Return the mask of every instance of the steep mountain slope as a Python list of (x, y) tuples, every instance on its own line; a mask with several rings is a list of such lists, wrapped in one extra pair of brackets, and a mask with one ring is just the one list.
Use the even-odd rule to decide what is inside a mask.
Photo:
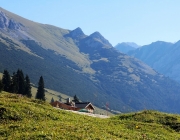
[(132, 50), (134, 50), (139, 47), (141, 46), (139, 46), (135, 43), (131, 42), (121, 42), (123, 43), (119, 43), (115, 46), (114, 47), (119, 51), (126, 54), (128, 52)]
[[(2, 59), (0, 61), (0, 70), (7, 69), (12, 72), (20, 68), (31, 77), (31, 81), (36, 84), (41, 74), (44, 78), (46, 87), (71, 96), (77, 95), (82, 101), (90, 101), (98, 107), (105, 107), (107, 103), (111, 109), (125, 112), (144, 109), (155, 109), (163, 111), (180, 113), (179, 105), (180, 93), (180, 85), (177, 83), (159, 74), (147, 65), (136, 59), (130, 57), (117, 51), (98, 31), (88, 36), (84, 34), (82, 30), (78, 28), (72, 31), (63, 29), (50, 25), (46, 25), (30, 21), (9, 12), (1, 8), (0, 21), (0, 54)], [(13, 21), (13, 28), (11, 26)]]
[(133, 51), (128, 52), (128, 54), (137, 58), (141, 60), (159, 72), (179, 82), (180, 82), (180, 76), (179, 72), (180, 70), (180, 66), (179, 62), (180, 58), (179, 54), (180, 52), (180, 42), (178, 42), (174, 44), (166, 42), (160, 41), (156, 42), (155, 42), (149, 45), (144, 46)]

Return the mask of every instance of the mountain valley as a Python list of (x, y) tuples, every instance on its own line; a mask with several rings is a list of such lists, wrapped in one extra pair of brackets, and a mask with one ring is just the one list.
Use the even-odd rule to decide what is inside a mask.
[(127, 52), (128, 55), (135, 57), (144, 62), (157, 71), (172, 79), (177, 80), (175, 81), (180, 82), (180, 74), (179, 76), (180, 66), (179, 62), (180, 58), (179, 54), (180, 52), (180, 45), (179, 41), (175, 43), (171, 43), (162, 41), (156, 41), (158, 42), (154, 42), (148, 45), (143, 46), (137, 49)]
[(101, 108), (105, 108), (106, 104), (109, 104), (110, 109), (124, 112), (128, 112), (146, 109), (156, 110), (174, 113), (180, 113), (179, 103), (180, 95), (180, 84), (168, 78), (157, 72), (149, 66), (137, 59), (119, 52), (97, 31), (88, 36), (83, 33), (82, 29), (78, 27), (74, 30), (68, 30), (50, 25), (37, 23), (26, 19), (0, 8), (0, 54), (1, 58), (0, 63), (0, 72), (7, 68), (11, 73), (19, 68), (20, 68), (31, 77), (31, 82), (37, 85), (37, 79), (41, 74), (44, 78), (46, 87), (60, 92), (73, 97), (76, 94), (82, 101), (90, 101), (95, 105)]

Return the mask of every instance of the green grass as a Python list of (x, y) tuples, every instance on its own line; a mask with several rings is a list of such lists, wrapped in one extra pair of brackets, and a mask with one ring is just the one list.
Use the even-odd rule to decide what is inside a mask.
[(18, 95), (2, 92), (4, 93), (0, 93), (0, 139), (5, 140), (5, 139), (12, 140), (16, 139), (17, 140), (27, 139), (52, 140), (50, 139), (57, 140), (61, 139), (70, 140), (80, 140), (78, 139), (88, 140), (92, 139), (99, 140), (116, 140), (120, 139), (141, 140), (145, 139), (158, 140), (168, 140), (172, 139), (175, 140), (180, 138), (179, 130), (171, 127), (171, 124), (177, 124), (177, 127), (180, 122), (180, 115), (175, 115), (162, 113), (155, 111), (145, 111), (134, 113), (118, 115), (107, 119), (94, 118), (92, 117), (81, 115), (76, 114), (62, 110), (52, 108), (48, 103), (33, 99), (29, 99), (25, 97), (19, 97)]

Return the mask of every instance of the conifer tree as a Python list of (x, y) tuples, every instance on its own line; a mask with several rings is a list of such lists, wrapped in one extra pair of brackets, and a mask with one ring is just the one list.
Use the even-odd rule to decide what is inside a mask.
[(18, 87), (17, 74), (14, 72), (12, 76), (11, 85), (11, 92), (13, 93), (17, 93), (18, 91)]
[(41, 76), (38, 83), (38, 87), (36, 95), (36, 99), (39, 99), (45, 101), (46, 100), (45, 97), (44, 82), (43, 77)]
[(25, 89), (24, 93), (27, 97), (31, 98), (32, 97), (31, 90), (30, 80), (28, 75), (26, 75), (25, 80)]
[(73, 100), (72, 101), (76, 103), (80, 103), (79, 98), (75, 95)]
[(18, 93), (24, 95), (25, 95), (24, 90), (25, 92), (25, 82), (24, 75), (22, 70), (18, 69), (17, 73), (17, 77), (18, 89)]
[(54, 101), (53, 97), (52, 96), (51, 103), (55, 102)]
[(5, 69), (3, 73), (2, 82), (4, 87), (4, 91), (10, 92), (11, 90), (11, 79), (8, 71), (6, 70)]
[(0, 93), (2, 91), (4, 86), (3, 85), (2, 80), (0, 80)]

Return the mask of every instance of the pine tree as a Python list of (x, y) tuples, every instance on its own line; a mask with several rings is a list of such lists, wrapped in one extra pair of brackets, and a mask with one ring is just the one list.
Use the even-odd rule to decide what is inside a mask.
[(13, 93), (17, 93), (18, 91), (18, 86), (17, 75), (14, 71), (11, 82), (11, 92)]
[(45, 97), (44, 82), (43, 77), (41, 76), (38, 83), (38, 87), (36, 95), (36, 99), (39, 99), (45, 101), (46, 100)]
[(25, 92), (25, 81), (23, 71), (18, 69), (17, 73), (17, 77), (18, 89), (18, 93), (24, 95), (25, 95), (24, 90)]
[(3, 85), (2, 80), (0, 80), (0, 93), (2, 91), (4, 86)]
[(6, 70), (5, 69), (3, 73), (2, 82), (4, 87), (4, 91), (10, 92), (11, 90), (11, 79), (8, 71)]
[(53, 96), (50, 103), (53, 103), (54, 101)]
[(31, 90), (30, 80), (28, 76), (29, 75), (26, 75), (25, 80), (25, 89), (24, 93), (27, 97), (31, 98), (32, 97)]
[(72, 101), (76, 103), (80, 103), (79, 98), (75, 95), (73, 100)]

